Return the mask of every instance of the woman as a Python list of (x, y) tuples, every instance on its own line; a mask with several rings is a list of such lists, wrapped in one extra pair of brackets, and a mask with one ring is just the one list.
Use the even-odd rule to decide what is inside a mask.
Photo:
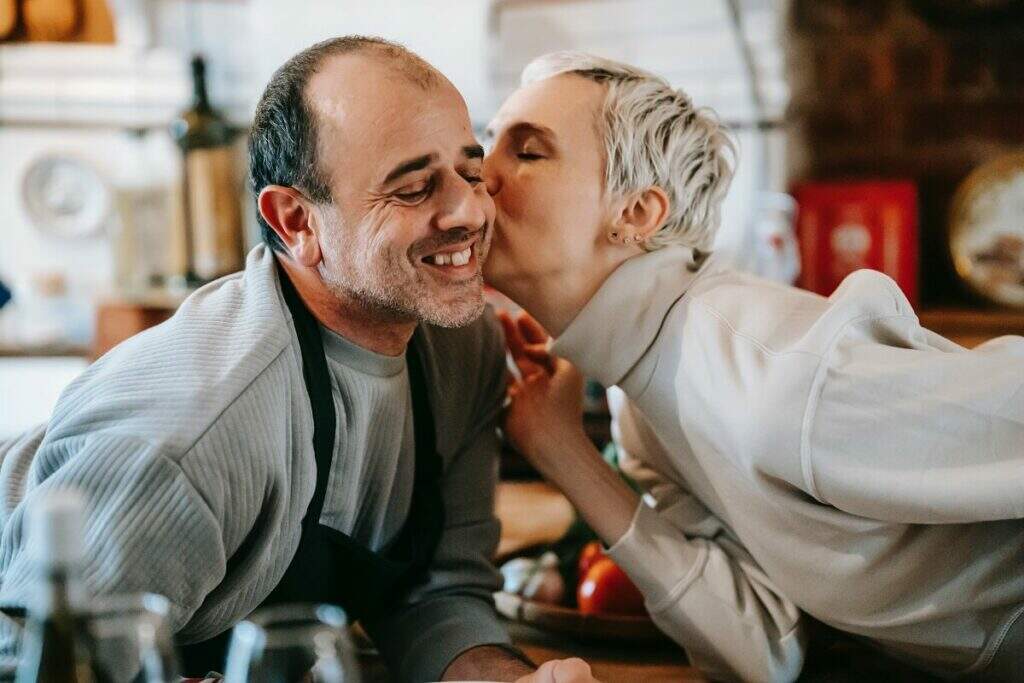
[[(548, 357), (540, 325), (506, 320), (506, 331), (524, 379), (513, 386), (506, 433), (543, 475), (562, 489), (640, 588), (654, 621), (712, 675), (749, 680), (791, 680), (800, 673), (805, 651), (804, 612), (930, 672), (1008, 680), (1023, 677), (1024, 617), (1024, 338), (1005, 337), (968, 351), (922, 328), (894, 282), (869, 270), (852, 274), (829, 299), (729, 270), (708, 253), (733, 169), (733, 146), (716, 120), (658, 77), (624, 65), (579, 54), (561, 53), (540, 58), (524, 70), (522, 87), (505, 102), (489, 129), (495, 141), (483, 168), (497, 210), (496, 231), (485, 274), (493, 285), (525, 308), (556, 340)], [(629, 399), (615, 419), (631, 472), (649, 494), (641, 500), (604, 465), (581, 428), (580, 375), (571, 364), (607, 386), (618, 386)]]

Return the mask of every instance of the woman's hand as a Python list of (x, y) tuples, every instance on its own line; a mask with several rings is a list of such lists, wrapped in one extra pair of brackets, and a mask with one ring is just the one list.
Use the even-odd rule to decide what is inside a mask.
[(544, 475), (549, 478), (558, 467), (559, 444), (584, 435), (582, 422), (583, 410), (583, 377), (568, 360), (552, 356), (549, 352), (547, 335), (537, 322), (523, 312), (514, 320), (504, 311), (499, 316), (505, 331), (508, 346), (521, 378), (510, 378), (509, 394), (510, 403), (506, 412), (504, 427), (506, 436), (517, 450)]
[(506, 310), (499, 310), (497, 316), (504, 330), (507, 346), (521, 377), (526, 377), (543, 370), (552, 373), (554, 369), (549, 348), (550, 338), (547, 332), (534, 318), (524, 311), (519, 312), (514, 318)]
[(510, 378), (510, 402), (505, 415), (505, 434), (512, 444), (547, 480), (562, 490), (586, 521), (608, 546), (614, 545), (628, 529), (639, 501), (638, 497), (605, 462), (583, 429), (583, 377), (567, 360), (555, 357), (548, 352), (548, 336), (537, 322), (524, 313), (514, 320), (506, 313), (499, 313), (510, 351), (521, 378)]

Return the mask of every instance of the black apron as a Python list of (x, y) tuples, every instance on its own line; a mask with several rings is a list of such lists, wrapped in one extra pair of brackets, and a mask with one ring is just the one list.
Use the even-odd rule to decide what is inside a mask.
[[(313, 441), (316, 464), (316, 489), (303, 519), (300, 542), (292, 560), (276, 587), (258, 607), (292, 603), (328, 603), (344, 607), (350, 622), (377, 618), (396, 608), (411, 588), (425, 580), (445, 523), (441, 489), (442, 461), (436, 450), (434, 425), (422, 361), (416, 347), (423, 342), (418, 328), (406, 352), (412, 399), (415, 453), (415, 469), (412, 499), (406, 522), (393, 540), (380, 552), (375, 552), (345, 534), (319, 523), (333, 459), (336, 424), (330, 377), (318, 324), (302, 302), (284, 270), (278, 267), (281, 289), (295, 324), (302, 357), (304, 382), (312, 409), (314, 428)], [(194, 677), (222, 669), (230, 636), (230, 629), (208, 640), (178, 647), (184, 674)]]

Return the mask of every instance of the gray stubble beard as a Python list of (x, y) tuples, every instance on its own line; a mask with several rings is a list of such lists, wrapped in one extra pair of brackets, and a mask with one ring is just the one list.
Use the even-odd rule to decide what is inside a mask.
[[(472, 280), (453, 286), (465, 289), (472, 302), (460, 295), (455, 303), (439, 304), (431, 298), (431, 288), (423, 281), (421, 273), (416, 272), (416, 278), (405, 287), (393, 286), (395, 282), (407, 282), (407, 275), (390, 253), (383, 254), (377, 253), (366, 260), (372, 267), (359, 275), (367, 275), (368, 282), (361, 283), (355, 282), (349, 273), (332, 273), (322, 262), (319, 269), (321, 277), (330, 290), (340, 297), (357, 302), (370, 311), (379, 312), (381, 321), (394, 322), (412, 322), (419, 321), (445, 328), (457, 328), (470, 324), (482, 314), (485, 306), (483, 295), (483, 275), (479, 271)], [(331, 249), (339, 247), (332, 239)]]

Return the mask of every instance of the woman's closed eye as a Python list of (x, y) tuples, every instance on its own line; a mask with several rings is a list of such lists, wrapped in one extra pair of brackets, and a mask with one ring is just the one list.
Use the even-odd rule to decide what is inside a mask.
[(517, 158), (523, 161), (533, 161), (545, 158), (545, 149), (544, 145), (540, 144), (533, 138), (522, 141), (517, 145), (516, 154)]

